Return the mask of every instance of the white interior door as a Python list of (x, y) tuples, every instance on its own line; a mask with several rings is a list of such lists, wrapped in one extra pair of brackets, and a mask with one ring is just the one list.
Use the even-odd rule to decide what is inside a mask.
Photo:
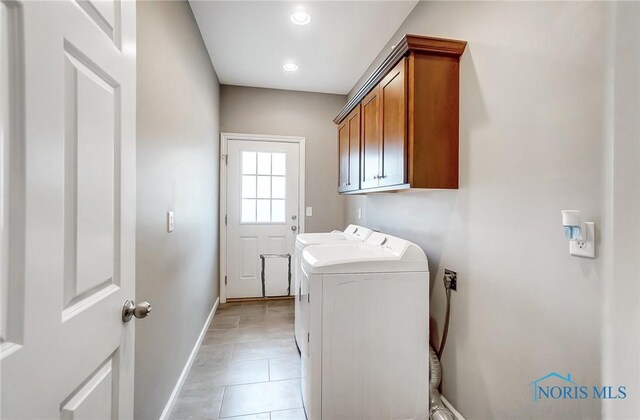
[(1, 1), (0, 45), (2, 49), (2, 118), (1, 131), (3, 161), (2, 204), (2, 320), (0, 417), (8, 419), (112, 419), (133, 417), (134, 324), (121, 321), (124, 300), (134, 297), (135, 277), (135, 2), (115, 0)]
[(290, 288), (290, 258), (294, 256), (295, 239), (299, 226), (300, 144), (292, 142), (235, 140), (229, 139), (227, 147), (227, 248), (226, 252), (227, 282), (226, 290), (228, 298), (236, 298), (292, 295), (296, 293)]

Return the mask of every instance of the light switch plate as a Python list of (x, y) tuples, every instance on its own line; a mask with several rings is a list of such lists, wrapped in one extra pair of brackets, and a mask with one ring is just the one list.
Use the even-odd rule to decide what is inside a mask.
[[(586, 237), (589, 241), (569, 241), (570, 247), (570, 254), (574, 256), (582, 257), (587, 258), (595, 258), (595, 226), (594, 222), (585, 222), (584, 224), (586, 232)], [(582, 247), (580, 246), (582, 243)]]
[(173, 231), (174, 229), (174, 213), (173, 211), (169, 211), (167, 214), (167, 230), (169, 233)]
[(357, 216), (358, 220), (361, 220), (362, 218), (362, 209), (360, 208), (358, 208), (357, 212)]
[(312, 207), (306, 207), (306, 216), (309, 217), (313, 215), (313, 212)]

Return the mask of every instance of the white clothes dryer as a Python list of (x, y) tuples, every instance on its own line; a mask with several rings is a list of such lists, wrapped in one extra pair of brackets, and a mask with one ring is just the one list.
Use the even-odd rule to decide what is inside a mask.
[(302, 297), (300, 310), (309, 335), (309, 343), (302, 352), (302, 391), (305, 410), (309, 420), (372, 419), (427, 419), (429, 408), (429, 276), (428, 261), (422, 249), (411, 242), (392, 236), (374, 232), (363, 244), (355, 241), (308, 246), (302, 253), (301, 281), (309, 285), (308, 293)]

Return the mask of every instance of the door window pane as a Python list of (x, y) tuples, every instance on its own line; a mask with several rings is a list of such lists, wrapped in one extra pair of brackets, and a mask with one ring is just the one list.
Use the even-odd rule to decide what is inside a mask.
[(271, 221), (274, 223), (285, 223), (285, 200), (272, 200), (272, 208)]
[(286, 153), (277, 153), (242, 151), (241, 200), (241, 223), (259, 223), (263, 224), (274, 223), (286, 223), (285, 209), (286, 187)]
[(257, 191), (257, 198), (265, 198), (267, 199), (271, 198), (271, 188), (270, 184), (271, 178), (270, 176), (258, 176)]
[(242, 198), (256, 198), (256, 176), (250, 175), (242, 175)]
[(286, 175), (286, 153), (272, 153), (272, 175)]
[(252, 152), (242, 151), (242, 174), (256, 174), (256, 152)]
[(259, 152), (258, 155), (258, 174), (263, 175), (271, 175), (271, 153), (265, 153)]
[(256, 199), (242, 199), (241, 220), (242, 223), (256, 223)]
[(264, 200), (260, 199), (262, 200), (257, 200), (257, 216), (256, 220), (258, 223), (263, 222), (271, 222), (271, 218), (270, 205), (271, 200)]
[(285, 199), (285, 177), (281, 176), (271, 176), (272, 183), (271, 198), (278, 199)]

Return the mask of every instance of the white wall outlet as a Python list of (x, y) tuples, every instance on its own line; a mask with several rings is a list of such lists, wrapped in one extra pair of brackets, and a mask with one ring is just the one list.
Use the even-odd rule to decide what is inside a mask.
[(173, 231), (174, 229), (174, 213), (173, 211), (169, 211), (168, 213), (167, 211), (167, 230), (169, 233)]
[(570, 247), (570, 254), (574, 256), (582, 257), (587, 258), (595, 258), (595, 222), (584, 222), (583, 224), (585, 232), (583, 232), (583, 236), (587, 239), (585, 240), (573, 240), (569, 241)]
[(357, 210), (357, 219), (360, 220), (362, 219), (362, 210), (363, 209), (359, 208)]
[(306, 216), (309, 217), (313, 215), (313, 212), (312, 207), (306, 207)]

